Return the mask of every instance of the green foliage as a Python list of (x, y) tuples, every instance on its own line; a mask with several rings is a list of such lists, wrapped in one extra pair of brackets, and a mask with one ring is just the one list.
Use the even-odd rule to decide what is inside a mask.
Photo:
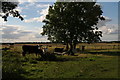
[(1, 9), (4, 14), (4, 15), (0, 15), (1, 16), (3, 16), (1, 17), (5, 20), (3, 21), (7, 21), (8, 16), (11, 15), (14, 17), (18, 17), (19, 19), (24, 20), (23, 18), (17, 10), (13, 10), (18, 6), (18, 2), (8, 2), (3, 0), (2, 2), (0, 1), (2, 4), (2, 9)]
[(43, 32), (40, 34), (45, 35), (47, 35), (49, 40), (53, 42), (60, 42), (65, 43), (70, 45), (70, 50), (68, 52), (69, 54), (74, 55), (73, 49), (75, 49), (78, 42), (89, 42), (87, 43), (97, 42), (101, 41), (100, 37), (102, 37), (102, 32), (98, 30), (97, 26), (96, 26), (99, 20), (105, 20), (103, 16), (101, 16), (103, 12), (102, 11), (100, 5), (98, 5), (94, 2), (62, 2), (56, 2), (55, 4), (49, 7), (49, 12), (47, 16), (46, 14), (46, 18), (43, 22), (46, 24), (43, 27)]
[(46, 24), (43, 27), (43, 31), (42, 35), (48, 35), (48, 40), (52, 41), (53, 42), (60, 42), (71, 43), (75, 43), (84, 41), (91, 42), (95, 42), (100, 41), (100, 36), (102, 36), (102, 32), (100, 31), (95, 31), (94, 33), (94, 30), (98, 30), (97, 26), (98, 20), (103, 20), (105, 19), (101, 16), (102, 14), (102, 12), (101, 7), (94, 2), (81, 2), (83, 3), (78, 2), (72, 3), (74, 2), (68, 2), (70, 3), (64, 2), (56, 2), (54, 5), (49, 7), (49, 13), (50, 14), (46, 15), (46, 19), (43, 22)]

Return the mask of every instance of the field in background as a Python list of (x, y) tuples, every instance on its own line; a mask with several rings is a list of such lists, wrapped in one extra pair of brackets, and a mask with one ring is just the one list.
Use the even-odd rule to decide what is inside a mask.
[[(94, 43), (90, 44), (84, 43), (80, 43), (75, 47), (78, 48), (81, 50), (82, 50), (82, 46), (85, 46), (85, 51), (115, 51), (113, 50), (117, 51), (118, 50), (119, 52), (120, 47), (119, 43)], [(47, 45), (47, 47), (50, 53), (51, 51), (51, 54), (54, 50), (54, 48), (64, 48), (65, 50), (65, 45), (61, 44), (14, 44), (14, 46), (10, 46), (12, 47), (14, 51), (22, 51), (22, 45), (43, 45), (43, 47), (46, 47)], [(7, 47), (10, 47), (9, 45), (2, 45), (1, 49), (2, 48)]]
[[(83, 53), (82, 51), (78, 52), (75, 55), (77, 56), (59, 55), (61, 56), (56, 55), (57, 59), (54, 61), (44, 61), (40, 60), (40, 56), (37, 56), (36, 58), (35, 54), (27, 54), (25, 58), (21, 55), (22, 51), (21, 47), (26, 44), (16, 44), (13, 46), (11, 46), (11, 49), (7, 51), (3, 51), (2, 54), (3, 66), (2, 64), (3, 70), (3, 78), (14, 78), (21, 79), (19, 78), (26, 79), (31, 79), (50, 78), (118, 78), (118, 57), (120, 53), (119, 47), (118, 43), (103, 43), (89, 44), (81, 43), (83, 44), (78, 44), (77, 47), (78, 48), (81, 50), (81, 46), (85, 46), (85, 50)], [(52, 53), (56, 47), (59, 48), (65, 48), (65, 45), (59, 44), (41, 44), (45, 46), (46, 45), (48, 45), (48, 51)], [(2, 48), (7, 47), (9, 46), (7, 45), (2, 45)], [(33, 44), (31, 45), (36, 45), (37, 44)], [(28, 44), (30, 45), (32, 44)]]

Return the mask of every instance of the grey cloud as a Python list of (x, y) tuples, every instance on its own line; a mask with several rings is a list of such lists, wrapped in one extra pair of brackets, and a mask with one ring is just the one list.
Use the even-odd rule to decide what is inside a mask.
[(120, 30), (114, 30), (114, 31), (109, 34), (118, 34), (118, 33)]
[(98, 29), (100, 30), (104, 33), (102, 34), (118, 34), (118, 30), (119, 32), (118, 27), (118, 26), (114, 24), (108, 24), (110, 25), (103, 26)]
[(19, 39), (21, 37), (29, 34), (33, 32), (29, 31), (26, 31), (18, 28), (20, 28), (20, 25), (19, 27), (14, 25), (6, 25), (2, 26), (2, 30), (1, 28), (3, 35), (2, 33), (2, 38), (5, 39)]
[(11, 34), (12, 32), (17, 30), (17, 27), (5, 26), (6, 25), (2, 26), (3, 28), (2, 27), (2, 32)]
[(40, 38), (43, 37), (39, 34), (35, 34), (35, 38)]
[(100, 30), (104, 33), (102, 34), (118, 34), (118, 25), (116, 24), (108, 24), (106, 23), (111, 21), (113, 20), (109, 18), (104, 16), (102, 17), (105, 17), (105, 20), (100, 21), (102, 20), (100, 20), (97, 25), (99, 29)]
[(11, 25), (5, 25), (0, 27), (0, 31), (2, 32), (2, 42), (14, 42), (29, 41), (40, 41), (44, 42), (48, 41), (47, 38), (47, 36), (43, 36), (39, 34), (41, 33), (38, 31), (42, 29), (37, 29), (30, 31), (32, 30), (25, 30), (21, 27), (23, 26)]
[(109, 22), (113, 20), (109, 18), (104, 16), (102, 17), (105, 17), (105, 20), (100, 20), (97, 25), (99, 27), (105, 26), (107, 22)]

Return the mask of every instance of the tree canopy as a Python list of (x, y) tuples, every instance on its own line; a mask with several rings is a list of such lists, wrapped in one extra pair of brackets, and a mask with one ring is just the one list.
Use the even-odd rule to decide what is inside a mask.
[(102, 15), (103, 12), (102, 11), (100, 5), (97, 5), (96, 2), (56, 2), (55, 4), (49, 7), (49, 12), (47, 16), (46, 14), (46, 18), (43, 22), (46, 24), (43, 26), (43, 30), (42, 35), (48, 35), (48, 40), (52, 41), (53, 42), (62, 42), (70, 45), (70, 51), (69, 49), (70, 54), (73, 54), (72, 50), (75, 48), (77, 43), (80, 42), (89, 42), (89, 43), (93, 42), (97, 42), (101, 41), (100, 37), (102, 37), (102, 32), (98, 30), (98, 27), (96, 26), (99, 20), (105, 20), (105, 19)]
[(1, 6), (0, 4), (1, 8), (0, 10), (2, 11), (0, 12), (4, 14), (0, 14), (0, 16), (5, 20), (3, 21), (7, 21), (8, 16), (11, 15), (14, 17), (18, 17), (19, 19), (23, 20), (23, 18), (17, 10), (14, 9), (18, 6), (18, 2), (8, 2), (3, 0), (2, 3), (0, 0)]

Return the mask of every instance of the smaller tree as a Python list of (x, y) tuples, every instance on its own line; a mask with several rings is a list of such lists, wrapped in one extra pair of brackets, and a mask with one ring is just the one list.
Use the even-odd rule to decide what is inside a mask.
[(7, 21), (8, 16), (11, 15), (14, 17), (18, 17), (19, 19), (24, 20), (23, 18), (17, 10), (14, 9), (18, 6), (18, 2), (4, 2), (4, 0), (3, 1), (2, 3), (0, 0), (0, 2), (2, 5), (1, 9), (1, 13), (2, 13), (4, 14), (0, 14), (0, 16), (5, 20), (3, 21)]

